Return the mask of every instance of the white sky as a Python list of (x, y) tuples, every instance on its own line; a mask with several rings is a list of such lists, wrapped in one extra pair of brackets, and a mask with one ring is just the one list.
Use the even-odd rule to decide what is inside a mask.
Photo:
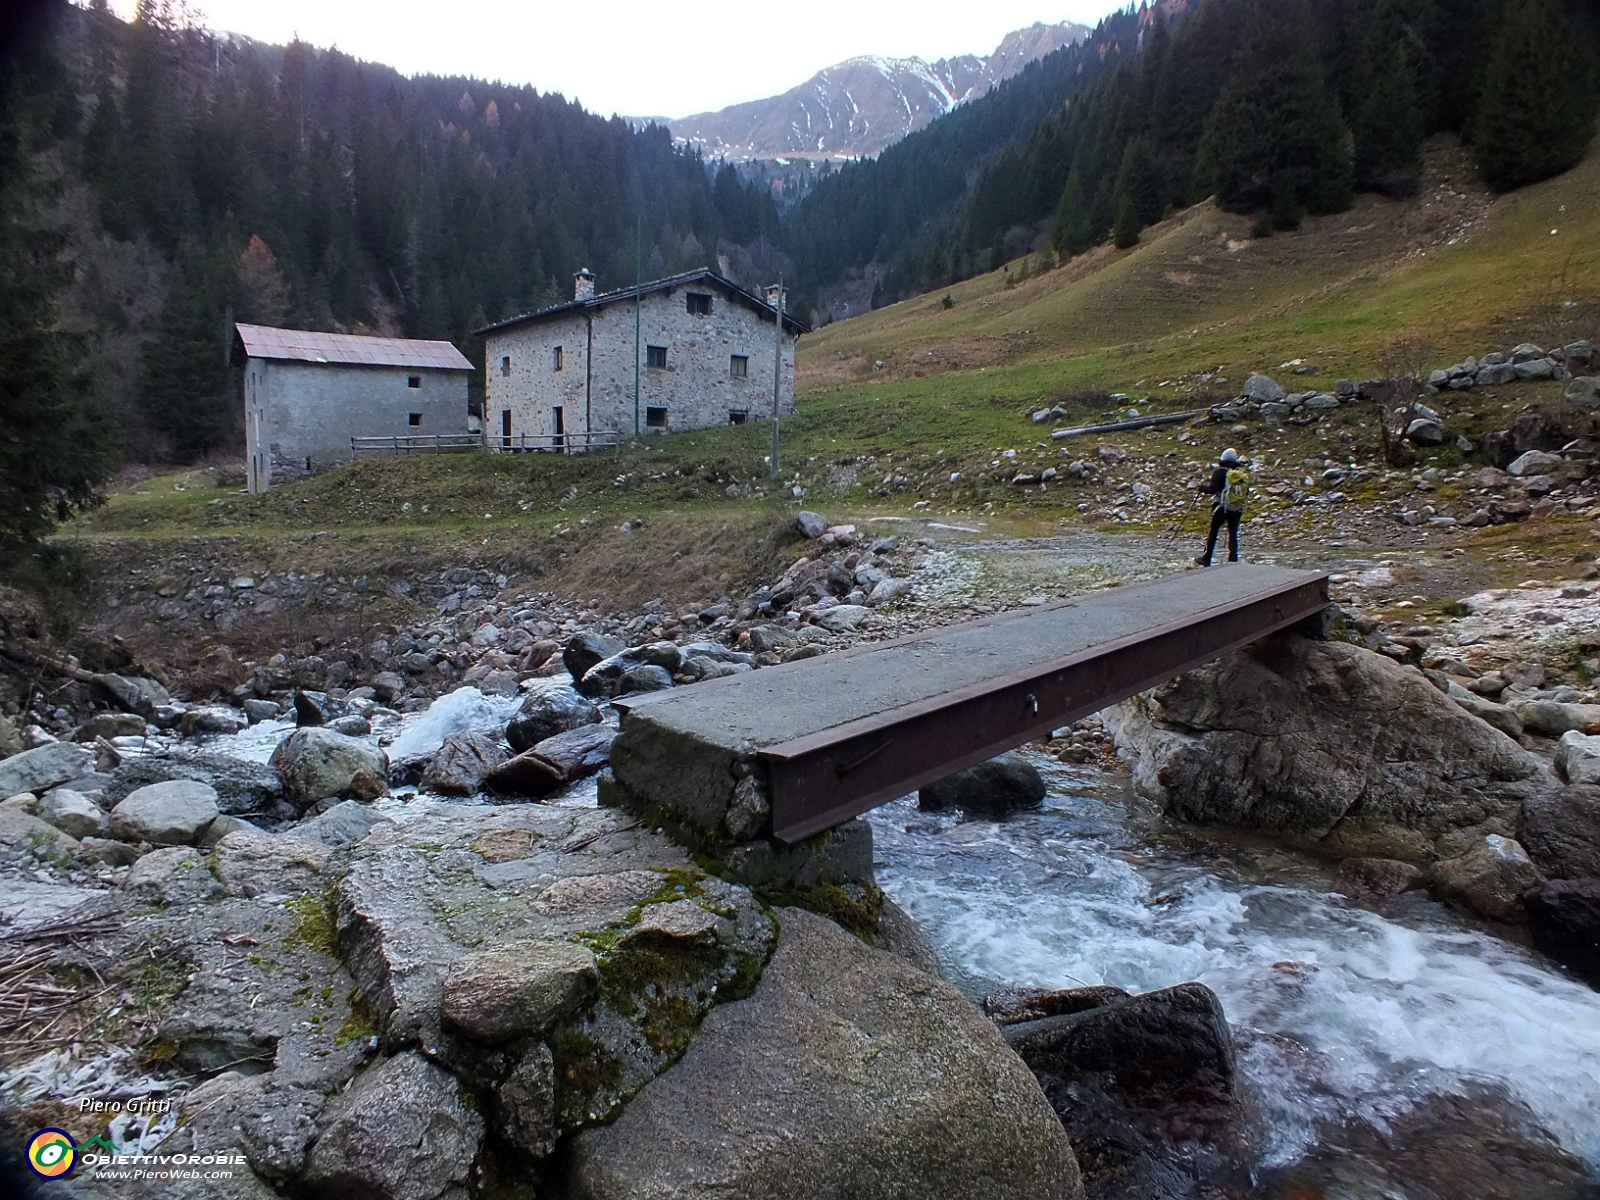
[[(569, 0), (302, 0), (189, 0), (210, 27), (280, 44), (299, 37), (413, 74), (462, 74), (532, 86), (576, 98), (595, 113), (679, 117), (787, 91), (823, 67), (856, 55), (917, 56), (928, 59), (992, 51), (1006, 32), (1037, 22), (1072, 20), (1091, 26), (1118, 6), (1114, 0), (818, 0), (803, 5), (762, 0), (676, 0), (672, 2)], [(111, 0), (114, 10), (129, 17), (135, 0)]]

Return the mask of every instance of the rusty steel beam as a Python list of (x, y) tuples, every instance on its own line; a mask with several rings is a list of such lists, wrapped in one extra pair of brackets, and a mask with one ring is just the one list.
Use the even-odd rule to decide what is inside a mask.
[(789, 844), (827, 829), (954, 772), (971, 767), (1137, 693), (1148, 690), (1243, 645), (1312, 617), (1329, 604), (1327, 576), (1303, 576), (1290, 586), (1211, 609), (1029, 669), (760, 750), (770, 772), (773, 836)]

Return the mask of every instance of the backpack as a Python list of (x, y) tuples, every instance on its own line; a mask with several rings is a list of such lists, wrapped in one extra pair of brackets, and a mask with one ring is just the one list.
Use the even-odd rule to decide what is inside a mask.
[(1218, 505), (1228, 511), (1242, 511), (1249, 492), (1249, 473), (1242, 469), (1232, 468), (1226, 471), (1224, 486), (1218, 497)]

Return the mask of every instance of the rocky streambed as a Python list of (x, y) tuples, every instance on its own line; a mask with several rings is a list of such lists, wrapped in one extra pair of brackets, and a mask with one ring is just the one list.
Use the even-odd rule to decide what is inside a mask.
[[(256, 666), (228, 704), (184, 703), (133, 688), (120, 705), (149, 711), (141, 736), (112, 722), (1, 760), (0, 855), (6, 1142), (49, 1127), (145, 1153), (243, 1156), (232, 1178), (126, 1178), (84, 1169), (62, 1194), (249, 1197), (686, 1196), (1575, 1197), (1595, 1194), (1600, 1136), (1600, 996), (1579, 978), (1597, 848), (1585, 695), (1503, 638), (1531, 605), (1582, 625), (1584, 596), (1486, 593), (1447, 629), (1406, 630), (1355, 617), (1334, 641), (1282, 640), (1241, 653), (1001, 762), (873, 813), (875, 884), (819, 878), (764, 892), (677, 846), (649, 821), (599, 803), (616, 693), (681, 685), (988, 608), (1038, 593), (991, 542), (964, 551), (925, 545), (896, 579), (952, 602), (923, 612), (857, 594), (901, 561), (887, 539), (850, 567), (837, 555), (855, 533), (822, 525), (805, 561), (739, 606), (598, 620), (548, 602), (488, 601), (345, 657), (338, 686), (294, 660)], [(1103, 548), (1032, 546), (1062, 587), (1104, 582)], [(1120, 573), (1162, 570), (1171, 551), (1154, 545), (1123, 561)]]

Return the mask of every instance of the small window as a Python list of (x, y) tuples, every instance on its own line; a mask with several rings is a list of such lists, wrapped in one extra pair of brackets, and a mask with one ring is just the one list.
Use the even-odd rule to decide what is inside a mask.
[(501, 364), (501, 371), (503, 376), (509, 377), (511, 365), (511, 359), (509, 355), (503, 356)]
[(748, 416), (748, 409), (729, 410), (729, 425), (741, 425), (747, 422)]
[(668, 423), (668, 411), (666, 407), (646, 406), (646, 425), (653, 428), (665, 428)]
[(748, 356), (742, 355), (730, 355), (730, 378), (746, 378), (748, 374)]
[(409, 414), (408, 419), (409, 426), (414, 427), (420, 427), (422, 423), (422, 414), (414, 412)]
[(564, 360), (563, 351), (563, 347), (558, 345), (553, 349), (553, 370), (558, 372), (563, 370)]
[(667, 365), (667, 347), (653, 346), (647, 346), (647, 367), (665, 369)]
[(708, 294), (702, 294), (690, 292), (687, 296), (687, 312), (692, 315), (710, 315), (712, 310), (712, 296)]
[(421, 387), (421, 376), (408, 376), (408, 387), (412, 389), (417, 389)]

